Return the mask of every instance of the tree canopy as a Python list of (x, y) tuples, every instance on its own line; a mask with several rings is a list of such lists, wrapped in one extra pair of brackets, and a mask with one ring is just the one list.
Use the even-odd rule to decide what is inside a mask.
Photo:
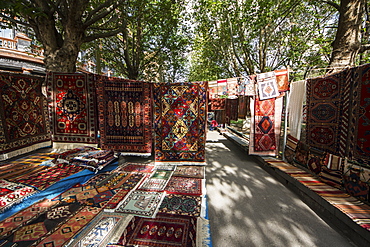
[(294, 79), (300, 79), (312, 75), (312, 71), (318, 68), (341, 68), (369, 62), (369, 3), (365, 0), (308, 0), (304, 1), (286, 0), (131, 0), (124, 1), (101, 0), (11, 0), (2, 2), (0, 6), (3, 10), (1, 17), (10, 24), (23, 25), (32, 28), (38, 41), (43, 45), (47, 71), (73, 72), (81, 47), (88, 52), (86, 57), (95, 61), (99, 67), (104, 66), (113, 68), (116, 75), (134, 79), (142, 79), (155, 81), (198, 80), (209, 80), (232, 77), (269, 71), (281, 68), (292, 68)]
[(11, 0), (2, 2), (0, 7), (3, 11), (1, 13), (1, 18), (11, 25), (20, 25), (31, 28), (34, 32), (36, 38), (42, 44), (44, 51), (44, 60), (47, 71), (73, 72), (76, 71), (76, 61), (82, 44), (88, 42), (101, 38), (108, 37), (118, 34), (122, 31), (121, 21), (118, 15), (120, 6), (123, 0), (108, 0), (104, 1), (94, 0), (58, 0), (54, 1), (44, 0)]

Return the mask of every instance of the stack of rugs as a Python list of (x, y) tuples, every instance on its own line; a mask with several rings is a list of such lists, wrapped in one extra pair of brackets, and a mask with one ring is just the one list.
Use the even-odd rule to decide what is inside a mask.
[[(1, 192), (1, 206), (4, 213), (0, 220), (0, 246), (140, 246), (203, 246), (207, 245), (209, 234), (208, 224), (205, 218), (205, 166), (195, 166), (155, 164), (149, 161), (145, 163), (119, 162), (112, 151), (93, 148), (84, 147), (61, 153), (50, 153), (42, 155), (31, 155), (26, 158), (7, 163), (1, 166), (0, 180)], [(52, 184), (57, 185), (64, 178), (71, 179), (73, 173), (75, 183), (71, 183), (60, 192), (52, 197), (38, 197), (39, 201), (29, 202), (33, 193), (40, 193), (41, 188), (46, 191)], [(7, 171), (16, 165), (22, 169), (18, 177), (9, 175)], [(30, 205), (11, 214), (7, 211), (16, 205)], [(48, 184), (41, 181), (37, 183), (35, 179), (41, 179), (44, 174), (48, 174)], [(13, 205), (2, 205), (10, 198), (14, 198)], [(63, 169), (67, 171), (63, 173), (58, 172)], [(89, 172), (83, 175), (81, 170)]]

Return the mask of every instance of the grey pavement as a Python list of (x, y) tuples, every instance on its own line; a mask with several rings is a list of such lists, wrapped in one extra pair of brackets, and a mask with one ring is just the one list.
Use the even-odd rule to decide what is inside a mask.
[(207, 162), (206, 171), (206, 185), (208, 200), (208, 213), (210, 224), (212, 243), (214, 247), (249, 247), (277, 246), (291, 247), (302, 246), (306, 247), (325, 246), (357, 246), (324, 221), (295, 194), (259, 166), (257, 159), (243, 151), (235, 144), (226, 139), (216, 131), (207, 132), (206, 155)]

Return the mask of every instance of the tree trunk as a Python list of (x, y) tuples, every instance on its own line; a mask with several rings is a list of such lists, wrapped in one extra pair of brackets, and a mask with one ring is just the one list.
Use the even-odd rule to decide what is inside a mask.
[(44, 54), (44, 63), (47, 71), (50, 72), (62, 72), (71, 73), (76, 72), (76, 61), (78, 56), (79, 50), (80, 49), (75, 49), (78, 47), (71, 47), (71, 45), (63, 45), (63, 46), (57, 49), (51, 49), (46, 48)]
[(329, 65), (329, 67), (334, 70), (350, 66), (354, 66), (355, 64), (356, 57), (361, 47), (361, 27), (363, 19), (365, 3), (365, 0), (341, 0), (339, 11), (339, 18), (338, 27), (335, 39), (332, 45), (333, 49)]

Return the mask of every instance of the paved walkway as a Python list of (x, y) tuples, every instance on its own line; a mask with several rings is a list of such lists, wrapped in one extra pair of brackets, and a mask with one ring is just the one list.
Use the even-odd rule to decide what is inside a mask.
[(208, 200), (208, 205), (212, 242), (214, 247), (248, 247), (281, 246), (288, 247), (305, 246), (309, 247), (320, 246), (356, 246), (344, 237), (324, 221), (291, 191), (264, 170), (260, 166), (255, 158), (246, 154), (235, 144), (226, 139), (217, 132), (208, 132), (206, 148), (207, 161), (206, 172), (206, 184)]

